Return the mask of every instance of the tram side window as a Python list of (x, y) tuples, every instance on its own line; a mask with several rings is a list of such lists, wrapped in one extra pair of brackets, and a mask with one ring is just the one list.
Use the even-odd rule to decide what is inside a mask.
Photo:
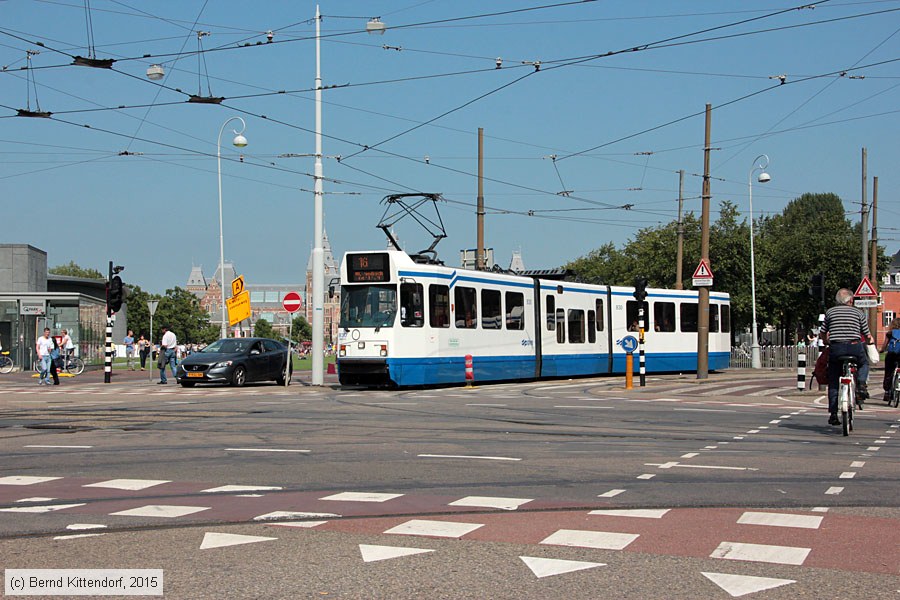
[(456, 286), (454, 291), (455, 315), (455, 323), (457, 328), (472, 329), (476, 328), (477, 324), (477, 298), (476, 289), (467, 287)]
[(508, 330), (524, 330), (524, 294), (516, 292), (506, 292), (505, 296), (506, 304), (506, 326)]
[(582, 310), (578, 310), (570, 309), (568, 312), (568, 326), (569, 332), (568, 339), (569, 343), (584, 343), (585, 339), (585, 312)]
[(603, 299), (598, 299), (595, 301), (596, 313), (597, 317), (596, 322), (596, 331), (603, 331), (604, 329), (605, 314), (604, 309), (604, 303)]
[(654, 302), (654, 330), (660, 332), (675, 332), (675, 304), (672, 302)]
[(723, 333), (727, 333), (731, 331), (730, 322), (730, 305), (721, 305), (721, 330)]
[(431, 327), (436, 328), (450, 328), (450, 299), (448, 286), (431, 284), (429, 287), (429, 322)]
[[(639, 331), (640, 320), (639, 317), (639, 303), (636, 301), (626, 301), (626, 321), (628, 324), (628, 331), (635, 332)], [(645, 330), (649, 313), (649, 305), (647, 301), (641, 303), (644, 312)]]
[(402, 283), (400, 287), (400, 313), (401, 325), (404, 327), (423, 327), (424, 323), (424, 308), (423, 285), (415, 283)]
[(712, 333), (718, 333), (720, 328), (719, 317), (719, 309), (718, 305), (711, 304), (709, 307), (710, 315), (709, 323), (710, 329), (708, 330)]
[(546, 295), (546, 308), (547, 330), (551, 331), (555, 329), (555, 297), (552, 295)]
[(565, 343), (566, 336), (565, 334), (566, 326), (565, 317), (565, 313), (564, 309), (557, 309), (555, 315), (556, 315), (557, 329), (557, 343)]
[(596, 343), (596, 314), (594, 310), (588, 310), (587, 315), (587, 323), (588, 343)]
[(501, 329), (502, 320), (501, 311), (501, 291), (493, 290), (484, 289), (481, 293), (482, 313), (482, 329)]
[(680, 321), (681, 325), (680, 330), (683, 332), (698, 332), (698, 304), (694, 303), (684, 303), (680, 305)]

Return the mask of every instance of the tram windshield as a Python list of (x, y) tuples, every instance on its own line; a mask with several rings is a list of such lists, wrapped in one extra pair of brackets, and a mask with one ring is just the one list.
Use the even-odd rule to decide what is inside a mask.
[(340, 327), (346, 329), (358, 327), (392, 327), (397, 313), (397, 292), (396, 285), (344, 285), (341, 291), (341, 310)]

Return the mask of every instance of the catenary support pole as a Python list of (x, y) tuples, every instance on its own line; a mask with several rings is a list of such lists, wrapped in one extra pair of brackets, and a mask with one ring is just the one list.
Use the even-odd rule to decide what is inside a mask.
[(484, 219), (485, 215), (483, 185), (484, 175), (483, 128), (478, 127), (478, 181), (477, 185), (478, 189), (477, 194), (477, 238), (476, 261), (476, 269), (482, 270), (486, 269), (485, 260)]
[(867, 200), (867, 148), (862, 148), (861, 182), (862, 186), (861, 192), (861, 240), (862, 244), (861, 248), (862, 254), (861, 277), (860, 282), (864, 278), (868, 276), (868, 218), (869, 210)]
[[(712, 269), (709, 257), (710, 213), (710, 174), (711, 130), (711, 105), (707, 103), (705, 114), (704, 172), (703, 177), (701, 223), (701, 258)], [(709, 301), (709, 286), (701, 286), (698, 291), (698, 323), (697, 350), (698, 356), (697, 379), (708, 379)]]
[(677, 238), (676, 269), (675, 290), (683, 290), (683, 275), (682, 270), (683, 252), (684, 225), (682, 220), (683, 200), (683, 196), (684, 170), (679, 170), (679, 192), (678, 203)]

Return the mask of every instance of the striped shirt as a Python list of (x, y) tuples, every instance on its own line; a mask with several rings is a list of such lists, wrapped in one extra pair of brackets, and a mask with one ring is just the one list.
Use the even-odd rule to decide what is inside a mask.
[(859, 342), (862, 335), (868, 338), (870, 332), (866, 318), (861, 310), (849, 305), (839, 305), (826, 310), (824, 324), (821, 329), (820, 333), (828, 333), (829, 343), (838, 343)]

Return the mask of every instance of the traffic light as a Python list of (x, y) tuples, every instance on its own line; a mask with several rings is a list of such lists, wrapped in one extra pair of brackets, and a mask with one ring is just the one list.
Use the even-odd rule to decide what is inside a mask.
[(824, 273), (819, 273), (811, 276), (810, 280), (809, 295), (818, 301), (824, 307), (825, 292), (824, 287)]
[(123, 282), (119, 276), (115, 275), (110, 279), (108, 286), (107, 304), (110, 312), (113, 313), (118, 312), (121, 308), (124, 298)]
[(635, 278), (634, 283), (635, 290), (633, 293), (634, 298), (639, 302), (643, 302), (647, 296), (646, 287), (648, 282), (646, 277), (639, 276)]

